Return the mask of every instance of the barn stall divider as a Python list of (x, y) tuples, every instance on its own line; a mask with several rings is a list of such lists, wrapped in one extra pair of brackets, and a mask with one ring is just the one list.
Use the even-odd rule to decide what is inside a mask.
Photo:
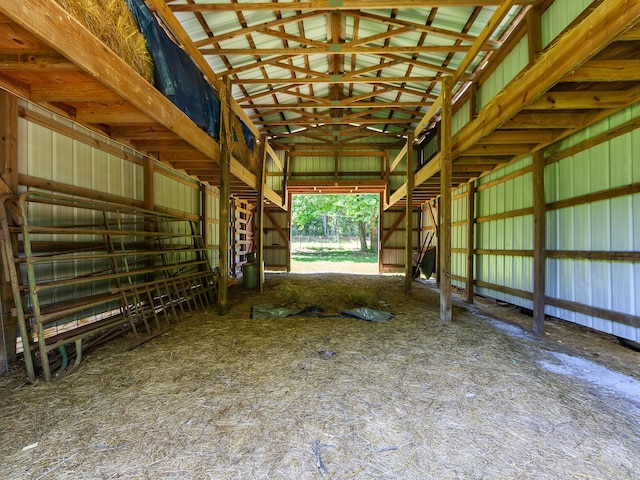
[[(11, 284), (28, 378), (33, 381), (39, 367), (46, 381), (77, 367), (82, 359), (82, 350), (129, 331), (138, 336), (142, 330), (148, 339), (163, 331), (161, 320), (168, 325), (185, 314), (214, 304), (217, 282), (210, 264), (200, 231), (198, 221), (180, 216), (102, 201), (29, 190), (19, 197), (4, 196), (0, 210), (0, 221), (4, 240), (2, 251), (5, 277)], [(69, 360), (74, 357), (74, 364), (69, 368)]]

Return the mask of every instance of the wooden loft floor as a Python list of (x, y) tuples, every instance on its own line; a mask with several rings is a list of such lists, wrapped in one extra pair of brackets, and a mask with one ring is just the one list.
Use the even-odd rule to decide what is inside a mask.
[[(11, 2), (0, 4), (0, 87), (6, 90), (60, 114), (172, 166), (180, 159), (178, 166), (188, 174), (207, 180), (219, 178), (220, 144), (201, 130), (172, 103), (53, 1)], [(230, 192), (239, 198), (257, 199), (258, 179), (256, 175), (232, 156), (230, 168)], [(264, 194), (267, 201), (282, 205), (281, 196), (266, 186)], [(242, 110), (233, 104), (232, 109), (260, 136)]]

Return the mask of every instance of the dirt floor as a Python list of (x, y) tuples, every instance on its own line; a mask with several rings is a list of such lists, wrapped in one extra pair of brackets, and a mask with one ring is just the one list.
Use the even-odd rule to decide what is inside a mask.
[[(263, 295), (233, 286), (230, 312), (221, 318), (214, 310), (190, 315), (174, 324), (170, 332), (129, 351), (135, 339), (127, 336), (89, 353), (78, 371), (51, 383), (25, 384), (22, 370), (0, 379), (0, 479), (410, 479), (637, 479), (640, 468), (640, 354), (618, 345), (612, 337), (551, 320), (544, 338), (536, 338), (517, 325), (530, 326), (531, 318), (480, 297), (472, 307), (455, 300), (453, 322), (445, 324), (438, 319), (439, 298), (433, 286), (415, 282), (410, 296), (404, 295), (402, 276), (268, 274)], [(396, 316), (383, 324), (349, 318), (294, 317), (251, 320), (250, 306), (274, 301), (276, 287), (284, 281), (329, 289), (338, 284), (373, 286)]]

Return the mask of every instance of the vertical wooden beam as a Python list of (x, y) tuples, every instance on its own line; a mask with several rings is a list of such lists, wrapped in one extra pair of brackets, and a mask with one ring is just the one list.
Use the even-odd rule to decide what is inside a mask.
[(208, 227), (209, 223), (208, 219), (211, 217), (209, 203), (209, 196), (208, 192), (209, 186), (206, 184), (202, 184), (201, 187), (201, 233), (204, 246), (208, 257), (208, 246), (210, 245), (211, 241)]
[(389, 205), (391, 187), (390, 184), (390, 158), (389, 151), (385, 150), (384, 162), (385, 168), (384, 166), (385, 176), (384, 175), (385, 183), (385, 195), (383, 200), (384, 205)]
[(143, 200), (144, 204), (144, 208), (147, 210), (154, 210), (155, 206), (154, 199), (154, 159), (149, 157), (145, 156), (143, 162), (143, 182), (144, 196)]
[(527, 12), (526, 17), (528, 47), (529, 65), (531, 65), (535, 63), (542, 49), (541, 30), (541, 16), (539, 7), (534, 6)]
[(289, 208), (287, 210), (287, 217), (286, 232), (287, 238), (286, 242), (287, 250), (286, 254), (287, 258), (287, 272), (291, 272), (291, 212), (291, 204), (292, 206), (291, 199), (292, 195), (290, 192), (287, 196), (287, 204)]
[(440, 253), (440, 316), (442, 321), (450, 321), (452, 317), (451, 258), (451, 220), (452, 198), (451, 190), (452, 176), (451, 140), (452, 126), (452, 101), (451, 97), (452, 81), (451, 76), (444, 76), (442, 83), (441, 154), (441, 193), (440, 198), (441, 218), (439, 243)]
[[(2, 186), (0, 193), (18, 193), (18, 101), (17, 97), (4, 90), (0, 89), (0, 175)], [(0, 375), (4, 371), (9, 372), (9, 368), (16, 360), (16, 344), (18, 333), (16, 317), (12, 316), (11, 311), (15, 305), (11, 283), (4, 275), (0, 275), (0, 296), (2, 312), (0, 327), (0, 356)], [(8, 267), (0, 265), (6, 272)], [(29, 342), (25, 341), (27, 352)], [(9, 238), (1, 241), (11, 241)], [(31, 365), (25, 361), (28, 367)]]
[(218, 267), (219, 271), (218, 286), (218, 315), (225, 315), (228, 310), (229, 262), (229, 233), (231, 221), (230, 214), (230, 165), (231, 161), (230, 142), (230, 114), (231, 110), (229, 105), (231, 92), (229, 79), (228, 78), (224, 89), (220, 92), (221, 110), (221, 129), (220, 142), (221, 146), (220, 167), (220, 182), (219, 221), (219, 263)]
[(18, 181), (18, 147), (17, 143), (18, 131), (18, 98), (5, 90), (0, 89), (0, 176), (3, 181), (11, 192), (17, 193)]
[(414, 164), (414, 151), (413, 147), (414, 135), (411, 131), (407, 138), (407, 152), (406, 156), (407, 170), (407, 181), (405, 227), (405, 294), (410, 294), (413, 281), (413, 190), (415, 181)]
[(290, 166), (291, 158), (288, 150), (285, 154), (283, 174), (282, 191), (281, 196), (284, 208), (287, 209), (289, 204), (287, 202), (287, 186), (290, 175)]
[(546, 271), (545, 267), (546, 259), (546, 207), (544, 183), (544, 169), (545, 165), (543, 152), (539, 151), (533, 154), (533, 185), (534, 207), (534, 277), (533, 310), (534, 324), (533, 329), (536, 334), (542, 335), (544, 331), (545, 307), (545, 283)]
[(467, 214), (467, 275), (466, 286), (467, 290), (466, 294), (468, 303), (473, 304), (474, 290), (473, 284), (474, 280), (474, 256), (475, 250), (474, 246), (475, 240), (475, 183), (473, 180), (468, 183)]
[(334, 155), (334, 181), (336, 186), (338, 185), (339, 177), (339, 157), (337, 152), (335, 152)]
[(440, 206), (441, 204), (441, 198), (439, 195), (436, 200), (436, 204), (435, 206), (436, 210), (434, 222), (436, 226), (437, 257), (436, 274), (436, 288), (440, 290), (441, 278), (441, 267), (440, 269), (441, 261), (440, 255), (441, 249), (441, 229), (440, 227), (442, 223), (441, 212), (442, 210)]
[(266, 180), (267, 150), (266, 146), (267, 142), (267, 137), (263, 134), (260, 138), (260, 147), (261, 169), (259, 173), (258, 184), (258, 196), (254, 223), (255, 229), (254, 235), (256, 248), (256, 259), (257, 263), (259, 291), (263, 293), (263, 284), (262, 279), (264, 275), (264, 234), (264, 188)]
[(377, 241), (378, 245), (377, 249), (378, 253), (378, 273), (381, 274), (383, 273), (383, 235), (383, 225), (384, 217), (383, 219), (384, 211), (384, 194), (380, 192), (379, 199), (379, 206), (378, 229), (378, 237)]

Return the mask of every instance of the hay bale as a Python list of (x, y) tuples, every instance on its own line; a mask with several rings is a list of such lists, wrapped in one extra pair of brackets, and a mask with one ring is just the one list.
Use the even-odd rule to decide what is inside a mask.
[(375, 288), (351, 284), (294, 284), (285, 280), (275, 288), (275, 296), (280, 305), (284, 306), (295, 307), (299, 309), (317, 309), (326, 313), (339, 313), (348, 309), (365, 307), (376, 309), (380, 309), (379, 299)]
[(75, 18), (149, 82), (153, 84), (153, 63), (147, 48), (145, 39), (139, 30), (138, 26), (127, 5), (125, 0), (56, 0), (56, 2)]

